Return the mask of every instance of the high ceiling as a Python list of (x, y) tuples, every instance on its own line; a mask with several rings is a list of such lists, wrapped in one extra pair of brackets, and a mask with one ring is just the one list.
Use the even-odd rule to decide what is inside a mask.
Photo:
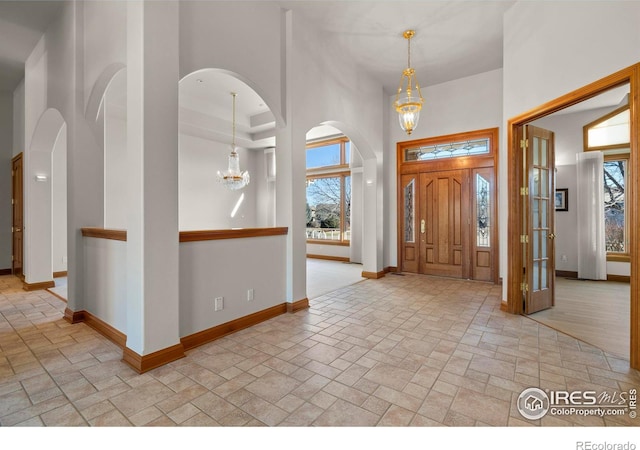
[[(418, 82), (425, 87), (500, 68), (503, 56), (503, 14), (517, 2), (508, 0), (284, 0), (275, 2), (283, 8), (291, 10), (307, 24), (317, 30), (321, 38), (317, 44), (349, 56), (365, 72), (369, 73), (379, 81), (390, 96), (397, 90), (400, 74), (407, 64), (407, 42), (401, 35), (406, 29), (413, 29), (417, 32), (411, 43), (411, 64), (416, 70)], [(240, 145), (257, 148), (271, 145), (272, 137), (266, 128), (273, 128), (274, 122), (261, 98), (244, 84), (219, 74), (202, 71), (185, 78), (181, 84), (181, 112), (187, 108), (201, 129), (214, 128), (228, 139), (230, 126), (231, 100), (228, 93), (232, 90), (238, 92), (237, 117)], [(24, 75), (24, 63), (43, 33), (61, 10), (62, 1), (0, 0), (0, 91), (13, 91)]]
[(0, 92), (12, 92), (24, 76), (24, 63), (51, 22), (59, 12), (63, 1), (9, 1), (1, 0), (0, 5)]
[[(357, 1), (294, 0), (276, 2), (284, 8), (290, 9), (323, 34), (323, 45), (337, 49), (350, 55), (363, 70), (372, 74), (383, 84), (389, 94), (396, 91), (401, 71), (407, 64), (407, 44), (401, 33), (407, 29), (416, 29), (416, 35), (412, 40), (412, 64), (416, 69), (421, 86), (432, 85), (502, 67), (502, 21), (504, 12), (516, 2), (512, 1), (467, 0)], [(23, 76), (23, 64), (43, 32), (61, 9), (62, 1), (0, 0), (0, 91), (12, 91)]]
[(290, 9), (323, 33), (323, 46), (336, 48), (352, 57), (356, 63), (382, 83), (387, 93), (392, 94), (396, 92), (402, 71), (407, 65), (407, 42), (403, 37), (404, 30), (413, 29), (416, 33), (411, 42), (411, 65), (416, 69), (418, 80), (422, 86), (428, 86), (484, 72), (502, 67), (503, 41), (503, 15), (516, 1), (469, 0), (357, 1), (352, 0), (332, 1), (293, 1), (278, 1), (284, 8)]

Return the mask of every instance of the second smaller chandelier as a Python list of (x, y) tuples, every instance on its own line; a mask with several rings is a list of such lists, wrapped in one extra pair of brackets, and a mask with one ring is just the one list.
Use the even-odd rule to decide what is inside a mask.
[(248, 171), (240, 171), (239, 160), (239, 156), (236, 149), (235, 140), (236, 123), (235, 119), (236, 99), (236, 92), (230, 92), (233, 98), (232, 115), (232, 135), (231, 152), (228, 158), (228, 167), (226, 171), (221, 173), (219, 170), (217, 174), (218, 181), (228, 189), (235, 190), (241, 189), (249, 184), (250, 178)]
[[(399, 116), (400, 127), (410, 136), (417, 125), (420, 113), (424, 100), (421, 94), (420, 87), (415, 76), (415, 70), (411, 66), (411, 49), (410, 45), (411, 39), (415, 34), (415, 30), (408, 30), (403, 33), (404, 38), (408, 40), (408, 63), (401, 76), (394, 106)], [(405, 91), (403, 94), (403, 85), (405, 85)], [(415, 82), (415, 89), (412, 87)]]

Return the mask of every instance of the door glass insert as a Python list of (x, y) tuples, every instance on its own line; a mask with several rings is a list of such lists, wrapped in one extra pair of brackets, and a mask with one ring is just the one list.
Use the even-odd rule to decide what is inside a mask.
[(414, 243), (415, 241), (414, 219), (415, 205), (415, 178), (407, 184), (404, 189), (404, 197), (405, 201), (404, 208), (404, 230), (405, 242)]
[(477, 247), (490, 247), (490, 196), (489, 198), (490, 186), (488, 180), (487, 180), (479, 174), (477, 174), (476, 182), (477, 200)]

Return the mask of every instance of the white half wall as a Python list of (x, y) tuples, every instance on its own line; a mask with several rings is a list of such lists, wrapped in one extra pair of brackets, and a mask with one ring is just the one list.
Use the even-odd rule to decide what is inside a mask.
[[(285, 281), (286, 235), (262, 237), (191, 242), (180, 243), (180, 337), (184, 337), (286, 302)], [(214, 311), (214, 301), (215, 297), (223, 297), (223, 310)], [(250, 288), (254, 290), (254, 301), (247, 301), (247, 292)]]
[(126, 306), (127, 299), (126, 284), (126, 253), (127, 243), (123, 241), (83, 237), (85, 266), (83, 284), (85, 302), (84, 309), (121, 332), (127, 335)]

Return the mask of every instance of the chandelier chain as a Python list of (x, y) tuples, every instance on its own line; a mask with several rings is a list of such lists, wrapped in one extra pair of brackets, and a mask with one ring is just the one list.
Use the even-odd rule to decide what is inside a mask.
[(236, 144), (235, 146), (236, 125), (236, 119), (235, 121), (236, 115), (236, 93), (232, 91), (231, 95), (233, 96), (232, 111), (232, 152), (236, 153), (235, 152)]

